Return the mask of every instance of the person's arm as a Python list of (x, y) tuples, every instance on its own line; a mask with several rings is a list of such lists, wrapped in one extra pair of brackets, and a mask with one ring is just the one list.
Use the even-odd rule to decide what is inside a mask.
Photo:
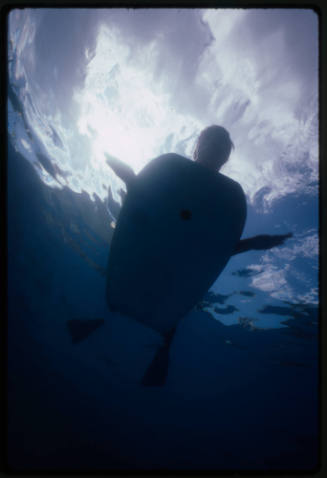
[(274, 247), (282, 245), (286, 239), (292, 237), (292, 233), (281, 235), (260, 235), (245, 239), (239, 241), (234, 250), (233, 255), (251, 250), (263, 250), (270, 249)]
[(128, 188), (131, 183), (133, 182), (136, 177), (136, 176), (132, 168), (116, 158), (105, 153), (106, 158), (106, 162), (120, 179), (125, 183), (127, 188)]

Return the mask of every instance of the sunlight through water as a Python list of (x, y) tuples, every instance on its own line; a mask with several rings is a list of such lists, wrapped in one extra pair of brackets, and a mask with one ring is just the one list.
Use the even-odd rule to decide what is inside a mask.
[[(42, 181), (52, 188), (68, 188), (77, 193), (86, 192), (93, 201), (96, 196), (106, 202), (110, 192), (117, 203), (122, 204), (121, 190), (126, 187), (105, 162), (108, 155), (122, 160), (137, 173), (156, 156), (173, 151), (192, 159), (196, 138), (202, 129), (211, 124), (220, 124), (229, 129), (235, 148), (222, 172), (239, 182), (244, 189), (251, 212), (244, 234), (293, 232), (294, 236), (285, 247), (259, 256), (247, 255), (257, 273), (247, 281), (251, 286), (281, 300), (291, 297), (311, 302), (318, 301), (317, 275), (318, 241), (317, 229), (318, 193), (318, 51), (317, 18), (311, 10), (206, 9), (180, 10), (68, 9), (64, 12), (47, 9), (16, 9), (9, 14), (9, 73), (8, 129), (13, 146), (33, 165)], [(308, 212), (295, 216), (295, 204)], [(109, 222), (115, 227), (116, 216), (109, 212)]]

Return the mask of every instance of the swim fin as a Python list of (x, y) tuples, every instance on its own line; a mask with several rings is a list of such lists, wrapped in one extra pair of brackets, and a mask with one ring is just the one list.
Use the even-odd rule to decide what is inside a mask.
[(84, 340), (91, 334), (99, 327), (104, 324), (104, 319), (72, 319), (67, 321), (68, 329), (72, 339), (72, 343), (78, 343)]

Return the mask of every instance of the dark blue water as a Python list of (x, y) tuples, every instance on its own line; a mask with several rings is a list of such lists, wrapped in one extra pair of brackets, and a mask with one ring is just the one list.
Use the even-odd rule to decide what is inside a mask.
[[(67, 188), (51, 189), (40, 180), (33, 166), (9, 144), (8, 161), (8, 385), (9, 465), (16, 470), (103, 470), (126, 469), (211, 470), (312, 470), (318, 466), (318, 310), (316, 305), (285, 302), (281, 305), (265, 302), (260, 313), (279, 316), (283, 328), (265, 329), (254, 327), (245, 310), (239, 310), (239, 324), (226, 326), (204, 310), (212, 305), (222, 317), (235, 312), (227, 294), (212, 292), (179, 325), (172, 345), (167, 383), (161, 388), (140, 386), (135, 378), (153, 354), (160, 340), (140, 325), (110, 316), (105, 303), (105, 270), (113, 232), (105, 203), (91, 200), (86, 193), (78, 194)], [(104, 319), (104, 324), (82, 341), (74, 344), (67, 325), (70, 319)], [(255, 289), (242, 290), (238, 287), (237, 297), (257, 301)], [(251, 273), (240, 265), (237, 269), (240, 277)]]

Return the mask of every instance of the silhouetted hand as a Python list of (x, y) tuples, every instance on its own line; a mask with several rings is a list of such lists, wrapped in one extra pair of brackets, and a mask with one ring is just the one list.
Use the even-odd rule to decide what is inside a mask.
[(284, 235), (260, 235), (238, 241), (240, 242), (237, 244), (233, 253), (234, 255), (240, 253), (245, 252), (251, 250), (263, 250), (270, 249), (274, 247), (279, 246), (283, 244), (285, 240), (293, 236), (292, 232)]
[(106, 161), (107, 164), (123, 182), (125, 182), (127, 188), (133, 182), (136, 176), (132, 168), (125, 163), (112, 156), (107, 153), (105, 153)]
[(251, 249), (258, 250), (263, 250), (272, 248), (278, 246), (282, 245), (285, 241), (287, 239), (293, 236), (292, 232), (287, 234), (281, 235), (262, 235), (254, 236), (251, 240)]

